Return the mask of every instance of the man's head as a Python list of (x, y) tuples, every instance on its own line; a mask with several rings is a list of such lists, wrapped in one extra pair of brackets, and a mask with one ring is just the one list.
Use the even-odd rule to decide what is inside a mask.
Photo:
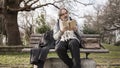
[(64, 8), (61, 8), (59, 11), (59, 18), (64, 21), (67, 21), (68, 19), (68, 10)]

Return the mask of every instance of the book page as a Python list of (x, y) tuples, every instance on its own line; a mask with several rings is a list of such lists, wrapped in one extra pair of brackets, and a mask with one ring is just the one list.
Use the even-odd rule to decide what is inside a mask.
[(69, 30), (73, 30), (76, 26), (76, 24), (77, 24), (75, 20), (71, 20), (69, 23)]
[(65, 21), (63, 23), (62, 21), (63, 27), (64, 29), (66, 27), (69, 31), (69, 23)]
[(67, 27), (68, 30), (73, 30), (76, 26), (76, 21), (74, 20), (70, 20), (72, 21), (66, 21), (62, 22), (63, 26), (64, 27), (62, 28)]

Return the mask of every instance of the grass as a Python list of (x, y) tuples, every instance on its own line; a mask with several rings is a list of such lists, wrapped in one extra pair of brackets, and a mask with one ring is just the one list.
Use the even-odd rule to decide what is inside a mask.
[(0, 57), (0, 64), (25, 64), (25, 63), (29, 64), (29, 54), (27, 53), (4, 53), (6, 54), (1, 54)]
[(120, 46), (116, 46), (104, 44), (105, 46), (105, 48), (109, 49), (110, 52), (105, 54), (104, 53), (98, 54), (92, 54), (91, 53), (90, 58), (93, 58), (97, 63), (98, 64), (105, 64), (109, 66), (106, 68), (120, 68), (120, 66), (114, 67), (116, 66), (112, 67), (109, 65), (118, 65), (116, 64), (120, 65)]
[[(119, 63), (120, 65), (120, 46), (116, 46), (104, 44), (106, 46), (104, 47), (110, 50), (110, 53), (102, 54), (104, 53), (100, 54), (93, 53), (89, 55), (89, 58), (93, 58), (97, 63), (98, 64), (118, 64)], [(20, 64), (29, 64), (30, 63), (29, 59), (30, 61), (29, 56), (30, 58), (29, 53), (0, 53), (0, 64), (7, 64), (11, 65)], [(58, 57), (57, 54), (53, 53), (49, 53), (48, 56), (49, 57)], [(84, 58), (85, 56), (85, 55), (83, 52), (81, 55), (81, 58)], [(117, 68), (116, 66), (115, 68)]]

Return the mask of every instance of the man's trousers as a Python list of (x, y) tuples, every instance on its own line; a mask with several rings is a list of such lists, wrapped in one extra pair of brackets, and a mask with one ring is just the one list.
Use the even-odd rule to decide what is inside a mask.
[[(71, 39), (67, 41), (59, 41), (59, 43), (57, 44), (55, 48), (57, 53), (61, 60), (63, 60), (63, 62), (67, 65), (68, 65), (69, 68), (81, 68), (80, 65), (80, 55), (79, 44), (78, 40), (74, 39)], [(72, 58), (69, 57), (67, 53), (68, 48), (70, 50), (71, 56)]]

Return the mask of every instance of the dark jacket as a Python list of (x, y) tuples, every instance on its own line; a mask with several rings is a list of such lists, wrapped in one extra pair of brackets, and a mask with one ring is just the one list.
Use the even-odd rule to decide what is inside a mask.
[[(30, 62), (31, 64), (38, 64), (42, 60), (42, 61), (45, 61), (46, 58), (47, 58), (47, 54), (48, 54), (50, 48), (54, 48), (55, 47), (55, 40), (53, 39), (53, 31), (47, 31), (44, 35), (44, 37), (43, 37), (44, 41), (42, 45), (39, 45), (40, 46), (39, 48), (32, 48), (30, 52)], [(42, 46), (42, 47), (41, 46)]]

